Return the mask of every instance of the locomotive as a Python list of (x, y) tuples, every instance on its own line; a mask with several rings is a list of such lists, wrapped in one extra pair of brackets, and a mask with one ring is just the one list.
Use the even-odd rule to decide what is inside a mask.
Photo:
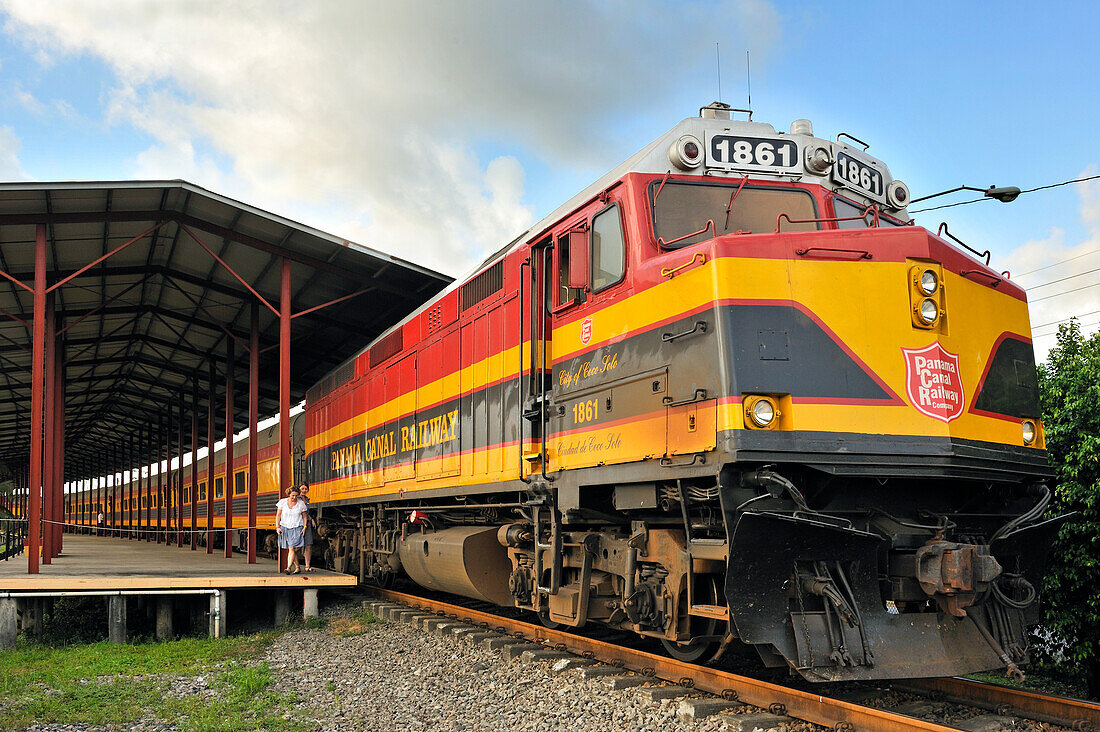
[(708, 662), (734, 649), (815, 682), (944, 676), (1001, 668), (1020, 676), (1047, 551), (1063, 518), (1044, 519), (1050, 488), (1025, 292), (956, 239), (915, 226), (908, 216), (909, 191), (856, 137), (816, 138), (809, 120), (796, 120), (785, 133), (713, 102), (582, 191), (334, 370), (308, 391), (300, 452), (330, 564), (380, 585), (402, 574), (422, 586), (530, 611), (550, 626), (601, 624), (658, 640), (677, 659)]

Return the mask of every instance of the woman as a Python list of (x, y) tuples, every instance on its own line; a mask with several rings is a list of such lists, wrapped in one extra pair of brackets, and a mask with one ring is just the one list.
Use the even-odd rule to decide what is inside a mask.
[(309, 500), (308, 495), (309, 488), (308, 484), (304, 483), (299, 487), (300, 498), (301, 502), (305, 503), (307, 507), (307, 512), (305, 521), (303, 542), (304, 568), (306, 572), (310, 572), (314, 571), (311, 565), (311, 561), (313, 538), (313, 528), (316, 522), (312, 515), (308, 513)]
[(286, 570), (280, 570), (287, 574), (296, 574), (300, 572), (296, 549), (303, 547), (303, 534), (307, 510), (307, 504), (300, 500), (300, 495), (297, 488), (292, 488), (287, 497), (278, 502), (275, 519), (276, 527), (279, 538), (279, 547), (288, 550), (288, 560)]

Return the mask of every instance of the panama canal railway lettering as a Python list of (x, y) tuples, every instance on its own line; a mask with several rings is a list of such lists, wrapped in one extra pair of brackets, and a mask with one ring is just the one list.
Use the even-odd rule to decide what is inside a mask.
[(457, 409), (436, 417), (422, 421), (413, 426), (401, 428), (402, 451), (430, 447), (456, 439), (456, 427), (458, 411)]

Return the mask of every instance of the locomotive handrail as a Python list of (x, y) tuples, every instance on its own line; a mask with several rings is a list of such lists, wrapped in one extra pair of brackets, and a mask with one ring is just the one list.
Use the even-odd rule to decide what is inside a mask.
[(668, 241), (664, 241), (663, 237), (659, 237), (657, 241), (658, 245), (662, 247), (667, 247), (675, 243), (704, 233), (709, 229), (717, 237), (715, 225), (712, 219), (709, 219), (706, 224), (701, 230), (689, 233)]
[(823, 247), (809, 247), (794, 250), (797, 255), (804, 256), (815, 251), (838, 253), (858, 254), (860, 259), (873, 259), (872, 253), (866, 250)]
[(673, 268), (662, 268), (661, 275), (670, 278), (674, 276), (678, 272), (694, 264), (698, 259), (702, 263), (706, 263), (706, 255), (702, 252), (696, 252), (693, 256), (691, 260), (683, 264)]
[(874, 228), (878, 228), (880, 223), (879, 210), (876, 204), (872, 202), (858, 215), (846, 217), (824, 217), (805, 219), (792, 219), (788, 213), (782, 212), (776, 216), (776, 227), (773, 233), (781, 233), (781, 223), (784, 219), (789, 223), (797, 224), (802, 223), (818, 223), (831, 222), (836, 223), (840, 221), (859, 220), (864, 220), (868, 214), (873, 214), (873, 224)]
[(676, 463), (671, 458), (663, 457), (659, 460), (659, 464), (663, 467), (690, 467), (699, 464), (706, 465), (706, 456), (702, 453), (696, 453), (692, 455), (692, 460), (689, 462)]
[(697, 321), (691, 329), (677, 333), (663, 333), (661, 337), (662, 342), (671, 342), (680, 338), (688, 336), (698, 332), (706, 332), (707, 328), (707, 323), (704, 321)]
[(990, 265), (991, 255), (990, 249), (983, 252), (980, 252), (959, 239), (949, 232), (947, 222), (941, 222), (936, 234), (941, 237), (945, 235), (972, 253), (979, 257), (985, 257), (985, 265)]
[(964, 277), (967, 277), (972, 274), (982, 275), (988, 278), (992, 281), (992, 287), (997, 287), (1001, 282), (1003, 278), (992, 273), (977, 269), (961, 270), (960, 275)]
[(697, 388), (694, 392), (693, 396), (682, 400), (674, 401), (672, 397), (667, 396), (662, 398), (662, 404), (667, 407), (677, 407), (705, 400), (707, 397), (707, 389)]

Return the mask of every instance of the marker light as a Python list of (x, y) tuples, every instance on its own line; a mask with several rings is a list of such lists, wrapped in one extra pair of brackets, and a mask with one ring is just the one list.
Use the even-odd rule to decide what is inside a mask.
[(919, 310), (919, 315), (923, 322), (930, 324), (934, 322), (938, 316), (938, 308), (936, 303), (930, 299), (925, 299), (920, 303)]
[(901, 181), (895, 180), (888, 185), (887, 190), (887, 198), (890, 205), (897, 209), (903, 209), (909, 204), (911, 197), (908, 187)]
[(750, 427), (768, 429), (774, 426), (776, 418), (779, 414), (776, 403), (772, 398), (765, 396), (747, 396), (744, 402), (746, 417)]
[(926, 270), (921, 274), (920, 287), (923, 293), (927, 295), (933, 294), (936, 290), (938, 286), (938, 280), (934, 271), (930, 270)]
[(1030, 445), (1035, 441), (1037, 433), (1036, 426), (1034, 422), (1030, 420), (1024, 420), (1022, 423), (1022, 436), (1025, 445)]

